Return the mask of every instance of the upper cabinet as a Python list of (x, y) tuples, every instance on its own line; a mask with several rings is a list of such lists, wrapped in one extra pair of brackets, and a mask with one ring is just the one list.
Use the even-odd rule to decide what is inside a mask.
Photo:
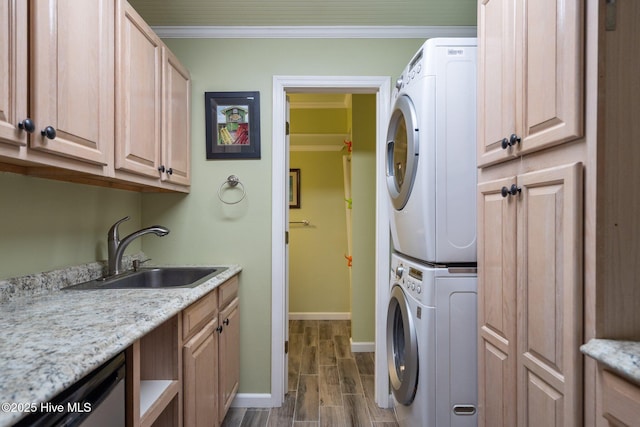
[(134, 190), (188, 192), (190, 180), (190, 74), (125, 0), (33, 0), (0, 0), (0, 169), (31, 175)]
[(30, 94), (30, 116), (36, 126), (30, 141), (31, 148), (106, 166), (112, 157), (114, 130), (114, 0), (81, 1), (39, 0), (30, 3), (31, 20), (30, 24), (31, 38), (30, 63), (31, 67)]
[(479, 24), (478, 149), (478, 165), (485, 166), (565, 142), (580, 138), (583, 133), (584, 99), (583, 44), (583, 18), (582, 3), (574, 0), (543, 0), (535, 1), (513, 0), (479, 0), (478, 15)]
[[(190, 185), (190, 74), (130, 5), (126, 2), (121, 2), (118, 10), (117, 74), (120, 78), (116, 90), (116, 133), (116, 171), (135, 174), (139, 177), (147, 177), (167, 185)], [(133, 180), (145, 180), (131, 176)]]
[[(27, 55), (24, 53), (28, 51), (28, 24), (27, 3), (23, 0), (2, 0), (0, 4), (0, 148), (5, 144), (9, 144), (13, 146), (26, 146), (28, 133), (18, 127), (17, 124), (27, 118), (27, 86), (28, 82)], [(26, 122), (30, 127), (30, 122)]]

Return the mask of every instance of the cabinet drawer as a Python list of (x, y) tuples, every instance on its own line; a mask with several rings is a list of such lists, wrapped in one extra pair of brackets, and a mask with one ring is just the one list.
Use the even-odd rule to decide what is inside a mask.
[(640, 421), (640, 387), (629, 382), (607, 371), (603, 371), (603, 409), (604, 417), (609, 421), (610, 425), (617, 426), (638, 426)]
[(238, 295), (239, 281), (237, 276), (234, 276), (223, 284), (218, 288), (219, 296), (219, 307), (223, 307), (231, 301)]
[(183, 310), (183, 340), (186, 340), (204, 324), (208, 320), (212, 318), (216, 314), (218, 305), (218, 294), (217, 290), (213, 290), (199, 300)]

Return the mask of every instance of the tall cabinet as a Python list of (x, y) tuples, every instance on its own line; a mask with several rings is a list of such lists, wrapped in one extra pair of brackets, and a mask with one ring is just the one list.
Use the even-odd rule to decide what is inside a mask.
[(582, 426), (582, 360), (579, 347), (582, 342), (583, 272), (583, 191), (584, 157), (583, 2), (579, 0), (480, 0), (478, 4), (479, 69), (478, 82), (478, 152), (479, 386), (479, 425), (487, 427), (506, 426)]

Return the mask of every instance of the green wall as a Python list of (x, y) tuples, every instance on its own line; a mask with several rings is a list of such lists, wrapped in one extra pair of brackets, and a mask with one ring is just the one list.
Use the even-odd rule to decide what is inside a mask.
[[(107, 231), (116, 220), (128, 215), (132, 218), (121, 226), (121, 236), (141, 228), (141, 195), (133, 192), (48, 180), (9, 173), (0, 173), (0, 278), (5, 279), (100, 260), (107, 260), (106, 245)], [(139, 240), (133, 242), (127, 250), (127, 254), (134, 253), (140, 250), (142, 244)]]
[(376, 193), (376, 129), (374, 125), (376, 121), (376, 95), (353, 95), (352, 102), (353, 149), (352, 160), (352, 219), (353, 249), (352, 284), (352, 339), (354, 343), (375, 341), (375, 239), (376, 229), (375, 225)]
[(301, 169), (301, 209), (290, 209), (290, 221), (310, 220), (310, 226), (295, 224), (290, 225), (289, 252), (289, 313), (350, 313), (350, 303), (349, 271), (344, 256), (347, 252), (347, 233), (344, 194), (343, 165), (343, 151), (306, 152), (292, 151), (290, 157), (290, 167)]
[[(192, 73), (192, 192), (187, 196), (164, 194), (142, 194), (143, 223), (161, 223), (171, 228), (173, 239), (170, 243), (161, 239), (145, 240), (143, 250), (157, 262), (238, 263), (242, 265), (240, 296), (241, 302), (241, 374), (240, 393), (266, 393), (270, 392), (271, 344), (271, 236), (272, 88), (274, 75), (342, 76), (387, 76), (395, 78), (423, 41), (415, 39), (371, 40), (357, 39), (166, 39), (166, 43)], [(226, 160), (206, 161), (205, 154), (204, 91), (260, 91), (262, 159), (258, 160)], [(244, 201), (234, 206), (222, 205), (217, 196), (219, 186), (231, 174), (238, 175), (248, 192)]]

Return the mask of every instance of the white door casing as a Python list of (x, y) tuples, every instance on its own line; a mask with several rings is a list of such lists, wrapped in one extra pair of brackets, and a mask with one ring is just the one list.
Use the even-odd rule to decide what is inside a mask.
[(287, 327), (288, 265), (285, 235), (288, 225), (288, 200), (286, 192), (288, 179), (288, 147), (285, 133), (286, 109), (286, 93), (338, 92), (358, 94), (376, 94), (376, 218), (375, 327), (375, 401), (381, 407), (386, 408), (390, 406), (388, 377), (386, 361), (386, 314), (389, 296), (389, 255), (390, 251), (388, 205), (384, 162), (385, 158), (386, 138), (390, 98), (391, 76), (273, 76), (272, 172), (272, 332), (271, 365), (271, 407), (278, 407), (282, 405), (287, 388), (287, 371), (284, 344), (287, 337)]

